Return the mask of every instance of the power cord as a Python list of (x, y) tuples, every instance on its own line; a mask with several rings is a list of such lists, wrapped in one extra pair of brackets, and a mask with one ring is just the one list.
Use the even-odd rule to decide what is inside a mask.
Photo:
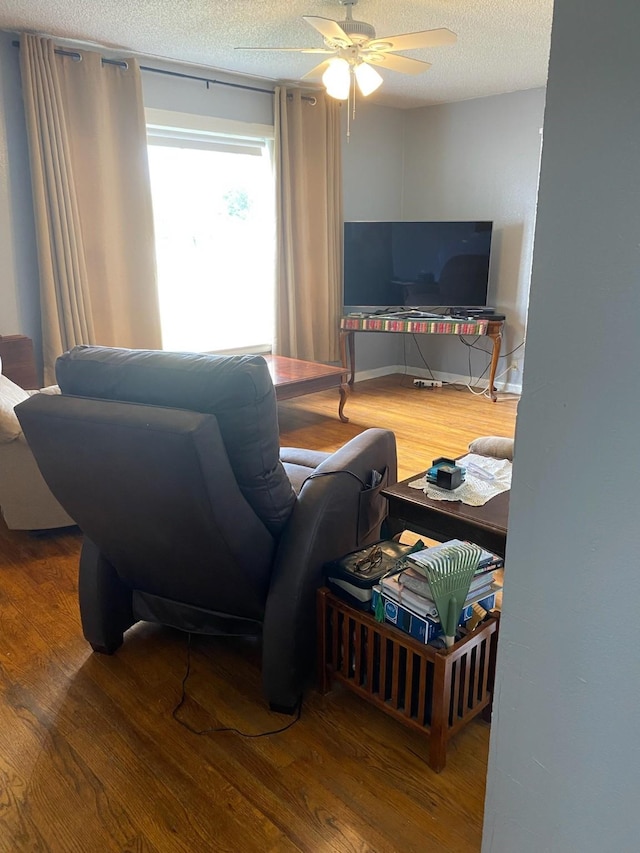
[(478, 377), (474, 386), (471, 385), (473, 381), (471, 359), (471, 351), (472, 345), (469, 345), (468, 354), (468, 359), (469, 381), (466, 386), (467, 390), (475, 396), (482, 396), (489, 397), (489, 388), (478, 391), (474, 389), (478, 383), (488, 371), (490, 365), (487, 365), (480, 375)]
[[(491, 396), (490, 391), (488, 387), (479, 391), (474, 389), (476, 388), (468, 384), (464, 386), (468, 390), (475, 396), (484, 396), (489, 399)], [(494, 377), (494, 381), (499, 379), (508, 373), (511, 367), (507, 367), (504, 371)], [(483, 376), (488, 368), (483, 371), (478, 378), (478, 382)], [(472, 377), (470, 372), (470, 382)]]
[[(462, 387), (458, 387), (456, 383), (450, 382), (443, 382), (443, 386), (451, 386), (460, 391), (467, 390), (475, 396), (483, 396), (490, 397), (489, 389), (475, 390), (479, 381), (485, 376), (489, 369), (490, 362), (479, 375), (474, 383), (471, 361), (471, 355), (470, 350), (474, 349), (484, 353), (490, 357), (491, 353), (482, 347), (476, 346), (481, 337), (479, 335), (473, 343), (466, 341), (463, 336), (458, 336), (460, 340), (468, 349), (469, 382)], [(426, 360), (421, 349), (417, 336), (412, 335), (418, 353), (432, 380), (437, 381), (429, 364)], [(514, 353), (524, 345), (524, 341), (515, 347), (511, 351), (500, 356), (500, 358), (507, 358)], [(510, 370), (509, 366), (503, 371), (493, 378), (498, 379), (505, 375)], [(405, 359), (405, 371), (407, 367), (406, 348), (405, 343), (404, 361)]]
[[(491, 353), (483, 347), (476, 346), (481, 336), (476, 337), (474, 342), (467, 341), (463, 336), (459, 336), (459, 340), (468, 348), (468, 359), (469, 381), (464, 387), (475, 396), (480, 396), (491, 397), (490, 390), (488, 387), (479, 391), (475, 389), (480, 381), (488, 371), (490, 366), (490, 361), (474, 382), (471, 363), (471, 348), (484, 353), (490, 357)], [(524, 346), (524, 340), (510, 351), (500, 355), (500, 358), (507, 358)], [(502, 377), (509, 371), (510, 367), (508, 367), (503, 371), (494, 377), (494, 380)]]
[[(476, 337), (474, 342), (469, 342), (462, 336), (458, 336), (459, 340), (467, 347), (482, 352), (488, 356), (492, 356), (492, 352), (482, 347), (477, 346), (477, 343), (485, 336), (480, 336)], [(520, 344), (516, 345), (511, 351), (501, 354), (499, 358), (507, 358), (524, 346), (525, 342), (524, 339)]]
[(200, 730), (194, 728), (188, 723), (177, 716), (178, 712), (186, 700), (186, 683), (190, 673), (191, 665), (191, 653), (192, 633), (188, 631), (187, 656), (186, 671), (182, 680), (181, 691), (181, 696), (179, 701), (172, 711), (172, 716), (178, 724), (182, 726), (195, 735), (201, 735), (213, 733), (232, 732), (242, 737), (251, 739), (264, 737), (281, 733), (289, 729), (298, 722), (301, 716), (302, 704), (302, 698), (299, 699), (295, 716), (293, 720), (283, 727), (276, 729), (258, 733), (246, 733), (234, 727), (223, 726), (217, 727), (210, 727)]
[(420, 347), (419, 342), (415, 334), (412, 336), (416, 346), (419, 355), (423, 363), (429, 372), (431, 378), (434, 382), (437, 381), (434, 375), (430, 366), (426, 360), (424, 356)]
[(355, 473), (347, 469), (341, 469), (337, 470), (321, 472), (316, 472), (311, 474), (305, 478), (300, 487), (299, 491), (301, 491), (303, 487), (309, 480), (337, 474), (346, 474), (357, 480), (364, 489), (368, 488), (367, 484)]
[[(401, 383), (401, 387), (410, 387), (411, 383), (406, 381), (410, 377), (408, 372), (409, 368), (407, 356), (407, 341), (408, 335), (404, 334), (402, 335), (403, 349), (403, 366), (404, 368), (403, 379)], [(432, 371), (425, 359), (420, 348), (418, 341), (414, 333), (412, 336), (419, 354), (428, 371), (433, 381), (436, 381)]]
[[(486, 388), (480, 392), (473, 390), (472, 384), (473, 380), (470, 355), (469, 351), (469, 382), (465, 384), (461, 389), (456, 383), (450, 382), (442, 382), (443, 386), (450, 386), (459, 391), (468, 390), (476, 396), (486, 395)], [(433, 381), (436, 381), (430, 366), (424, 357), (418, 341), (415, 335), (413, 335), (417, 350)], [(475, 348), (490, 355), (486, 350), (468, 343), (459, 335), (460, 340), (467, 346), (471, 348)], [(489, 364), (478, 378), (478, 382), (483, 377), (489, 368)]]
[[(468, 341), (461, 334), (457, 337), (469, 350), (468, 357), (469, 381), (461, 387), (457, 383), (443, 381), (442, 385), (451, 387), (458, 391), (463, 391), (467, 390), (475, 396), (491, 397), (489, 389), (476, 390), (479, 381), (485, 376), (489, 369), (490, 361), (474, 382), (471, 361), (471, 348), (481, 352), (491, 358), (492, 353), (483, 347), (476, 345), (485, 336), (477, 336), (473, 342)], [(412, 334), (416, 349), (432, 381), (437, 381), (429, 364), (425, 358), (416, 334)], [(406, 377), (408, 372), (407, 347), (407, 335), (403, 335), (403, 350), (404, 376)], [(508, 352), (500, 355), (500, 359), (507, 358), (512, 355), (524, 346), (524, 340)], [(503, 371), (493, 378), (498, 379), (510, 371), (510, 366)], [(451, 315), (453, 311), (449, 308), (444, 316)], [(402, 386), (408, 387), (403, 380)]]

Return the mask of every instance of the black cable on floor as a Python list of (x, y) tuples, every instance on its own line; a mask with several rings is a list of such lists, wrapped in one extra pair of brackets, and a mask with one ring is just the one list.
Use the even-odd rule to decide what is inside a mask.
[(194, 728), (188, 723), (177, 716), (178, 712), (186, 700), (186, 684), (190, 673), (191, 665), (191, 653), (192, 633), (188, 632), (186, 672), (182, 680), (180, 700), (173, 710), (172, 715), (176, 722), (185, 728), (193, 734), (200, 735), (225, 732), (232, 732), (244, 738), (258, 738), (281, 733), (289, 729), (298, 722), (301, 716), (302, 704), (302, 698), (299, 700), (294, 719), (284, 726), (280, 728), (258, 733), (245, 733), (234, 727), (224, 726), (214, 727), (210, 727), (200, 730)]

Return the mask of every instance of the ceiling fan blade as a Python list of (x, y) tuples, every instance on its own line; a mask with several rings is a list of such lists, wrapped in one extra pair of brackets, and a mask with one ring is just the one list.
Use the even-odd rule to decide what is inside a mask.
[(431, 67), (431, 63), (413, 59), (391, 53), (379, 53), (372, 57), (363, 55), (364, 61), (370, 64), (402, 73), (409, 74), (418, 74), (427, 70)]
[(379, 38), (373, 39), (366, 44), (367, 48), (382, 51), (400, 51), (443, 46), (455, 43), (458, 36), (447, 28), (436, 29)]
[(338, 42), (346, 46), (353, 44), (351, 39), (341, 27), (339, 23), (333, 20), (317, 16), (302, 16), (304, 20), (317, 30), (324, 38), (332, 42)]
[(321, 77), (324, 72), (328, 67), (330, 63), (328, 59), (319, 64), (314, 67), (304, 75), (301, 79), (308, 79), (317, 78)]

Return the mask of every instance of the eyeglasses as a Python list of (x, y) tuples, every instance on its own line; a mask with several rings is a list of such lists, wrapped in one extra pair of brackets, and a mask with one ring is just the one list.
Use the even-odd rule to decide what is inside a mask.
[(380, 546), (373, 546), (365, 555), (356, 561), (353, 567), (354, 572), (361, 574), (368, 574), (382, 562), (383, 553)]

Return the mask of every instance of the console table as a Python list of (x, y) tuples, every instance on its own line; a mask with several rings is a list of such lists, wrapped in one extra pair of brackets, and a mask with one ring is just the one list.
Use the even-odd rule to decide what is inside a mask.
[(339, 342), (342, 365), (350, 373), (348, 383), (353, 386), (355, 374), (355, 332), (371, 332), (438, 335), (461, 335), (484, 336), (490, 337), (493, 343), (489, 377), (489, 385), (491, 400), (496, 403), (497, 397), (494, 382), (501, 347), (504, 324), (504, 320), (494, 320), (483, 318), (469, 320), (443, 316), (437, 319), (394, 319), (372, 316), (365, 317), (343, 316), (340, 322)]

